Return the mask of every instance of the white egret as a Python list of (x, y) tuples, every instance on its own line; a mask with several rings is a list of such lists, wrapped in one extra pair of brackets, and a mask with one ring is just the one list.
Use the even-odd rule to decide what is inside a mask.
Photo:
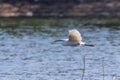
[(68, 32), (70, 33), (68, 34), (69, 38), (67, 39), (56, 40), (53, 42), (57, 43), (55, 42), (60, 42), (65, 46), (76, 46), (80, 45), (89, 46), (95, 46), (92, 44), (86, 44), (86, 43), (82, 41), (82, 39), (81, 35), (79, 31), (75, 29), (70, 30)]

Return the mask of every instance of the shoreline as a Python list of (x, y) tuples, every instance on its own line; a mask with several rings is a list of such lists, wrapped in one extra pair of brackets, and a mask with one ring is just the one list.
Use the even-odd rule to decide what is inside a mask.
[(11, 2), (4, 3), (0, 3), (0, 17), (35, 17), (44, 18), (48, 17), (59, 18), (80, 17), (120, 17), (120, 1), (113, 1), (111, 2), (100, 2), (84, 3), (76, 3), (78, 4), (71, 2), (67, 3), (69, 4), (62, 3), (58, 5), (58, 3), (50, 5), (49, 4), (37, 3), (24, 3), (23, 5), (23, 2), (9, 3)]

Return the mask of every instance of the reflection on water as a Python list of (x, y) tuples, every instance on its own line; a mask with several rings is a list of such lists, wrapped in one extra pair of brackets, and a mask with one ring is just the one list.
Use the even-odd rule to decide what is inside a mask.
[[(86, 55), (86, 64), (85, 79), (94, 80), (99, 80), (103, 79), (103, 66), (101, 65), (104, 65), (104, 76), (105, 80), (112, 80), (113, 76), (114, 76), (119, 80), (120, 78), (120, 58), (119, 60), (120, 54), (120, 41), (119, 43), (120, 37), (120, 26), (117, 25), (118, 19), (108, 20), (103, 20), (95, 19), (91, 20), (89, 19), (85, 20), (71, 19), (1, 19), (0, 22), (0, 27), (1, 25), (0, 32), (0, 79), (3, 80), (80, 80), (82, 75), (82, 70), (79, 69), (83, 68), (83, 56)], [(51, 44), (51, 42), (57, 39), (66, 38), (68, 29), (72, 29), (74, 28), (78, 29), (82, 34), (84, 42), (95, 43), (95, 47), (77, 46), (79, 47), (69, 47), (63, 46), (59, 44)], [(109, 26), (110, 22), (112, 26)], [(111, 23), (112, 20), (114, 24)], [(104, 59), (104, 64), (103, 61), (103, 57)]]

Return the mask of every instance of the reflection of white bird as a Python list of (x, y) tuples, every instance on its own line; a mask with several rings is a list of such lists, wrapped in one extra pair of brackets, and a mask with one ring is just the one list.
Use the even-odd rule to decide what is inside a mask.
[(61, 43), (65, 46), (76, 46), (80, 45), (91, 46), (95, 46), (91, 44), (87, 44), (84, 42), (82, 42), (82, 38), (80, 32), (78, 30), (74, 29), (68, 31), (69, 33), (68, 37), (69, 35), (69, 39), (64, 39), (53, 41), (56, 42), (63, 42)]

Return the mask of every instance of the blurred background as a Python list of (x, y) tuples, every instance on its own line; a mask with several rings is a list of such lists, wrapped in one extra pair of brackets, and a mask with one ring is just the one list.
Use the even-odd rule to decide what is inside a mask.
[(92, 17), (97, 16), (104, 16), (108, 17), (115, 16), (120, 16), (120, 1), (118, 0), (0, 0), (0, 16), (3, 17), (9, 17), (13, 16), (11, 17), (22, 16), (27, 16), (32, 17), (30, 16), (43, 17), (72, 17), (83, 16), (81, 17), (86, 16), (91, 16), (89, 17), (94, 16)]
[[(0, 80), (120, 80), (120, 0), (0, 0)], [(94, 47), (82, 46), (71, 47), (69, 46), (64, 46), (60, 44), (52, 44), (54, 40), (68, 38), (68, 29), (77, 29), (81, 33), (83, 40), (87, 43), (94, 44)]]

